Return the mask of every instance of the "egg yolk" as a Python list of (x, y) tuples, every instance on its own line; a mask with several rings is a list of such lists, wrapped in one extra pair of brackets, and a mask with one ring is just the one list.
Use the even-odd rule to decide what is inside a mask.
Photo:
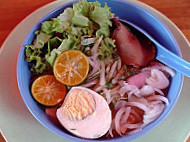
[(77, 89), (76, 89), (71, 92), (73, 93), (68, 94), (68, 95), (63, 105), (63, 109), (62, 110), (64, 115), (70, 119), (71, 120), (78, 121), (83, 119), (90, 115), (95, 111), (95, 107), (96, 105), (95, 101), (93, 97), (88, 91)]

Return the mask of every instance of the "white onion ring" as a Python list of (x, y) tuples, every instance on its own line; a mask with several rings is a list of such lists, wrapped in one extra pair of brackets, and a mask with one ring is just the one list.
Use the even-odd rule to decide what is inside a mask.
[(127, 102), (127, 105), (136, 107), (142, 110), (146, 113), (150, 110), (146, 105), (136, 102)]
[(120, 100), (116, 102), (114, 106), (114, 110), (118, 111), (120, 108), (127, 106), (127, 102), (124, 100)]
[(148, 78), (147, 78), (145, 82), (146, 82), (146, 84), (153, 86), (155, 88), (164, 89), (168, 87), (169, 85), (169, 81), (165, 75), (160, 71), (157, 69), (152, 69), (151, 72), (151, 76)]
[(105, 65), (103, 61), (100, 61), (101, 70), (100, 77), (100, 85), (102, 86), (106, 84), (105, 75)]
[(125, 112), (126, 107), (121, 107), (123, 108), (120, 108), (117, 112), (115, 116), (115, 122), (114, 120), (115, 124), (115, 129), (117, 133), (121, 136), (122, 135), (120, 130), (121, 128), (120, 127), (120, 123), (122, 116)]
[(169, 103), (169, 102), (167, 98), (161, 95), (151, 95), (153, 96), (149, 96), (147, 99), (148, 101), (159, 100), (165, 102), (168, 107)]

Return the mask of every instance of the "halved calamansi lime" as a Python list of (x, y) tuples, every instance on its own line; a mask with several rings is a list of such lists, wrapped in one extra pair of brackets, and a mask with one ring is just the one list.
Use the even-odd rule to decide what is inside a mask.
[(53, 68), (54, 74), (57, 80), (66, 85), (70, 86), (74, 86), (79, 84), (83, 82), (85, 79), (88, 73), (89, 69), (89, 63), (87, 58), (81, 51), (75, 50), (70, 50), (63, 52), (56, 60)]

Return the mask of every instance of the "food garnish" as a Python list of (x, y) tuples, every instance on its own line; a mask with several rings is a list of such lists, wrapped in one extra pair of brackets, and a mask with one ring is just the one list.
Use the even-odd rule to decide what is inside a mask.
[(89, 65), (87, 57), (80, 51), (74, 50), (70, 50), (63, 52), (56, 60), (53, 68), (54, 72), (54, 74), (57, 80), (66, 85), (73, 86), (77, 85), (83, 82), (88, 74), (89, 69)]
[(43, 105), (48, 106), (54, 106), (60, 103), (64, 98), (66, 94), (66, 89), (65, 85), (56, 80), (56, 78), (52, 75), (44, 75), (39, 77), (34, 81), (32, 85), (31, 90), (32, 95), (37, 102)]

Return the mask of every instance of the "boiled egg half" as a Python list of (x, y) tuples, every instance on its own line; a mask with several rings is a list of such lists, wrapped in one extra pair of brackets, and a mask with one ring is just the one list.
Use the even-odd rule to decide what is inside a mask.
[(56, 114), (58, 119), (64, 128), (66, 129), (73, 134), (80, 137), (84, 138), (93, 139), (98, 138), (106, 134), (109, 129), (111, 125), (111, 111), (105, 99), (100, 95), (92, 90), (82, 87), (72, 87), (72, 88), (68, 93), (64, 101), (62, 106), (58, 109)]

